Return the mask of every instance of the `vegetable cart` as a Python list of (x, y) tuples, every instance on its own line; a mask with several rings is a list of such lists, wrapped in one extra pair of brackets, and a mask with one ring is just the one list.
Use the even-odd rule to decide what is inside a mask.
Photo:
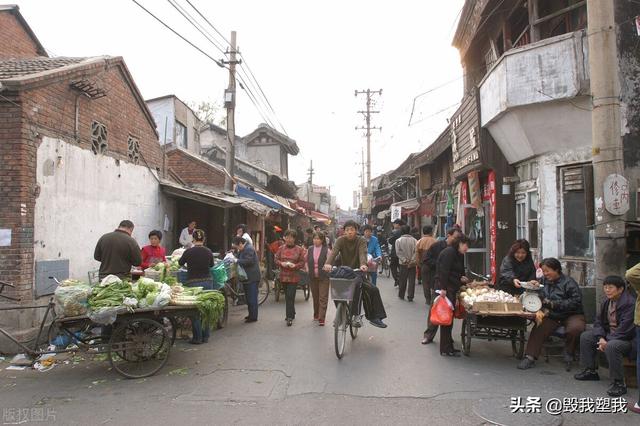
[[(27, 346), (16, 339), (8, 332), (0, 327), (0, 332), (23, 350), (33, 359), (45, 354), (81, 351), (91, 354), (107, 354), (111, 365), (118, 373), (127, 378), (141, 378), (151, 376), (160, 370), (166, 363), (176, 335), (176, 317), (194, 318), (200, 314), (196, 306), (172, 306), (129, 309), (124, 309), (119, 312), (114, 323), (108, 326), (97, 324), (86, 315), (57, 318), (54, 311), (55, 303), (52, 297), (47, 305), (20, 305), (0, 308), (0, 311), (46, 308), (38, 334), (32, 347)], [(0, 282), (0, 294), (5, 287), (14, 287), (8, 283)], [(69, 344), (75, 344), (78, 348), (69, 348)], [(50, 343), (57, 345), (55, 349), (49, 347)], [(2, 295), (13, 302), (18, 300)]]
[(535, 315), (522, 310), (522, 305), (515, 303), (477, 302), (471, 307), (465, 307), (466, 311), (462, 326), (461, 337), (464, 355), (470, 356), (471, 338), (493, 341), (511, 341), (514, 356), (519, 359), (523, 358), (525, 346), (525, 335), (528, 325), (528, 320), (534, 319)]

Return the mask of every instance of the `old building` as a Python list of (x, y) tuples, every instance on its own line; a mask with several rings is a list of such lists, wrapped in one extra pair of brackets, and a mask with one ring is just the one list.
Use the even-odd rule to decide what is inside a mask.
[[(583, 285), (594, 285), (593, 272), (594, 251), (593, 214), (594, 209), (591, 155), (591, 116), (592, 102), (589, 84), (589, 67), (586, 1), (564, 1), (530, 0), (526, 1), (466, 1), (453, 44), (460, 50), (466, 77), (465, 87), (479, 86), (480, 124), (493, 138), (506, 159), (516, 170), (507, 184), (515, 194), (516, 234), (518, 238), (528, 238), (539, 257), (559, 257), (572, 276)], [(632, 197), (637, 193), (640, 112), (637, 107), (639, 87), (635, 82), (638, 65), (638, 54), (634, 47), (637, 39), (633, 18), (640, 13), (638, 6), (626, 1), (616, 1), (616, 26), (620, 62), (618, 68), (623, 87), (622, 94), (624, 158), (625, 175), (630, 181)], [(640, 240), (635, 226), (628, 226), (629, 263), (639, 260)], [(635, 205), (626, 216), (628, 222), (637, 221), (639, 214)], [(494, 12), (500, 2), (499, 12)]]
[(158, 132), (161, 145), (172, 144), (185, 149), (192, 153), (199, 155), (201, 150), (200, 141), (200, 134), (202, 123), (194, 111), (185, 103), (176, 96), (172, 94), (145, 101), (153, 116)]
[[(159, 189), (159, 176), (163, 159), (153, 118), (122, 58), (105, 56), (84, 58), (48, 57), (42, 46), (19, 13), (17, 6), (0, 8), (0, 40), (12, 40), (0, 45), (0, 180), (0, 229), (3, 235), (0, 251), (0, 279), (14, 283), (17, 290), (11, 295), (26, 303), (52, 293), (53, 289), (49, 276), (87, 278), (87, 271), (98, 268), (93, 256), (94, 245), (102, 234), (113, 230), (122, 219), (131, 219), (136, 226), (133, 236), (141, 244), (146, 243), (148, 232), (153, 229), (171, 230), (172, 201), (164, 197)], [(19, 329), (27, 329), (34, 323), (36, 312), (25, 311), (1, 320)]]

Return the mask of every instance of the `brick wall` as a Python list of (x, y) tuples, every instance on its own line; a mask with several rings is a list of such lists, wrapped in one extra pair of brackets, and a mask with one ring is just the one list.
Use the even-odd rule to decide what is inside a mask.
[(39, 56), (37, 45), (25, 30), (16, 17), (11, 11), (0, 11), (0, 59), (13, 58), (19, 58)]
[[(16, 284), (18, 295), (25, 301), (33, 300), (34, 264), (34, 213), (37, 191), (36, 170), (38, 145), (42, 135), (58, 138), (91, 150), (91, 121), (96, 120), (106, 125), (108, 133), (108, 148), (106, 154), (124, 161), (129, 161), (127, 154), (127, 139), (130, 134), (139, 139), (140, 151), (152, 169), (159, 169), (162, 164), (162, 153), (155, 131), (133, 93), (121, 69), (114, 63), (107, 67), (101, 67), (94, 70), (66, 74), (54, 81), (42, 81), (35, 86), (18, 92), (2, 92), (3, 96), (16, 103), (16, 105), (0, 97), (0, 200), (0, 229), (12, 229), (12, 244), (8, 247), (0, 247), (0, 279)], [(107, 90), (107, 97), (91, 101), (82, 95), (79, 99), (79, 139), (74, 138), (76, 93), (70, 87), (70, 82), (81, 78), (88, 78)], [(139, 166), (144, 167), (145, 163), (141, 158)]]
[(187, 184), (192, 185), (206, 185), (214, 187), (223, 188), (225, 177), (224, 172), (213, 166), (206, 163), (206, 161), (192, 156), (179, 149), (173, 149), (167, 153), (168, 166)]
[(16, 284), (18, 290), (12, 295), (27, 299), (31, 299), (31, 284), (33, 272), (33, 213), (34, 203), (33, 192), (35, 188), (35, 144), (31, 142), (21, 116), (20, 98), (14, 94), (2, 93), (8, 100), (0, 98), (0, 201), (0, 229), (11, 229), (11, 245), (7, 247), (0, 247), (0, 279)]

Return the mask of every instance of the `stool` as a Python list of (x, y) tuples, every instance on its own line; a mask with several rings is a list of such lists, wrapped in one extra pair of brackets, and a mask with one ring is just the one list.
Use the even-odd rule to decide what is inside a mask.
[[(549, 338), (543, 345), (543, 354), (546, 363), (549, 363), (549, 358), (553, 356), (561, 357), (564, 355), (564, 351), (566, 335), (566, 330), (564, 326), (560, 326), (553, 332)], [(565, 360), (566, 364), (565, 368), (567, 372), (571, 370), (571, 362)]]

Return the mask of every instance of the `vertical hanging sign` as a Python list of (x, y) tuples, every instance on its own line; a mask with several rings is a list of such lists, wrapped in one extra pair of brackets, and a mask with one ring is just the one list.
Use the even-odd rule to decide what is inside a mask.
[(488, 185), (490, 197), (490, 269), (491, 279), (493, 283), (496, 283), (497, 275), (496, 247), (497, 235), (497, 213), (496, 178), (495, 172), (491, 170), (488, 174)]

